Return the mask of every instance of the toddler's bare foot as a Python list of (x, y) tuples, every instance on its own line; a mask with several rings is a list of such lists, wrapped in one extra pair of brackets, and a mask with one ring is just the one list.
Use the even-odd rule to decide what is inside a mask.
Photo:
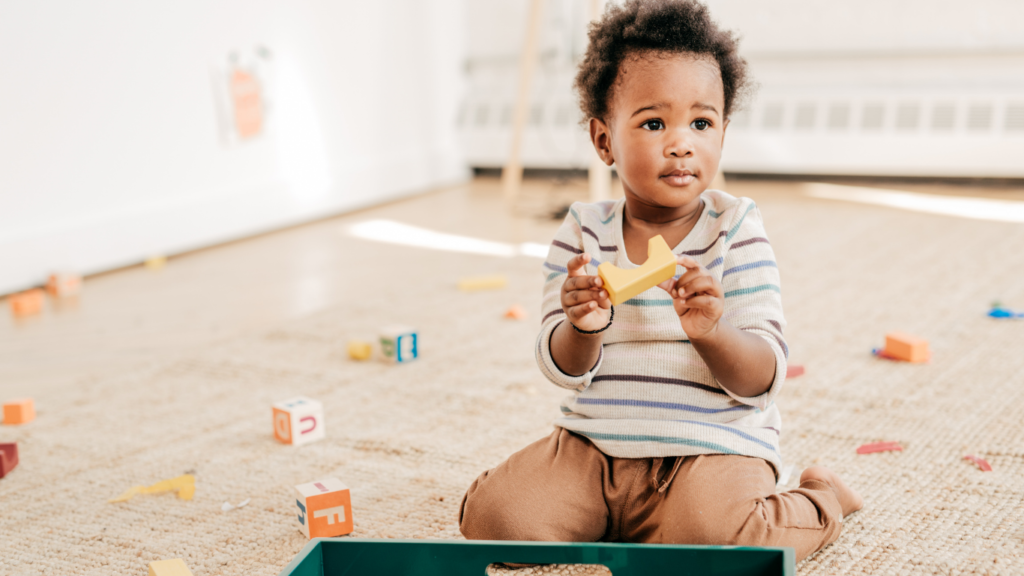
[(862, 508), (863, 506), (863, 498), (855, 491), (847, 486), (837, 474), (827, 468), (820, 466), (811, 466), (803, 471), (800, 478), (801, 483), (808, 480), (816, 480), (821, 481), (829, 485), (836, 494), (841, 506), (844, 517)]

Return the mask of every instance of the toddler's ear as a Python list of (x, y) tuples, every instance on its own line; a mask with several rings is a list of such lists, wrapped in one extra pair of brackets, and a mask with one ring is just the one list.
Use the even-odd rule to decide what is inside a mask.
[(603, 120), (596, 118), (591, 118), (589, 124), (590, 138), (597, 154), (606, 165), (611, 166), (614, 162), (614, 158), (611, 151), (610, 134), (608, 127)]

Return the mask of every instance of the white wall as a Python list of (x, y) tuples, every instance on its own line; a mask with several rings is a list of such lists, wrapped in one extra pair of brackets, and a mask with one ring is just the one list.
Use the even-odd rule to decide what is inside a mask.
[[(110, 0), (87, 2), (6, 3), (0, 21), (0, 280), (0, 294), (37, 284), (53, 269), (91, 273), (137, 262), (151, 255), (175, 253), (378, 202), (464, 179), (468, 176), (454, 124), (463, 89), (465, 10), (462, 0), (378, 0), (373, 2), (296, 0), (138, 2)], [(261, 45), (269, 52), (267, 131), (248, 141), (225, 144), (216, 107), (213, 73), (231, 53), (252, 54)]]
[[(1024, 83), (1024, 2), (1013, 0), (900, 0), (821, 1), (817, 0), (707, 0), (713, 16), (725, 28), (739, 32), (742, 51), (760, 88), (744, 113), (736, 116), (727, 137), (722, 167), (735, 172), (917, 176), (1024, 177)], [(496, 0), (475, 5), (469, 12), (469, 91), (459, 121), (472, 165), (501, 166), (508, 154), (509, 127), (506, 119), (515, 93), (517, 60), (526, 20), (526, 0)], [(586, 0), (547, 0), (541, 65), (532, 95), (537, 121), (529, 125), (524, 136), (523, 164), (536, 167), (587, 167), (592, 153), (584, 133), (575, 123), (578, 117), (571, 87), (577, 61), (584, 51)], [(881, 123), (876, 127), (865, 121), (869, 110), (881, 106)], [(838, 122), (845, 109), (846, 122)]]

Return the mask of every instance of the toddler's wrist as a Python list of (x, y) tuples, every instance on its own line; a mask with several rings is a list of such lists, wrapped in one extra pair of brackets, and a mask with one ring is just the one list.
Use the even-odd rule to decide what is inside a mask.
[(695, 336), (687, 334), (688, 338), (692, 343), (696, 342), (701, 343), (714, 341), (720, 333), (719, 328), (720, 320), (718, 320), (705, 332), (699, 335)]

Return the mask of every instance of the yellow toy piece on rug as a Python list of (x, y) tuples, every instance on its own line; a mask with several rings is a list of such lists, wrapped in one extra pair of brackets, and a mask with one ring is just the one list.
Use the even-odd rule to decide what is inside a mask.
[(182, 559), (166, 560), (154, 561), (149, 564), (148, 576), (194, 576)]
[(646, 262), (638, 268), (629, 270), (623, 270), (607, 262), (601, 264), (598, 268), (598, 274), (602, 278), (605, 288), (608, 292), (613, 305), (618, 305), (674, 276), (677, 264), (676, 256), (660, 234), (649, 240), (648, 257)]
[(119, 496), (107, 501), (111, 503), (124, 502), (139, 494), (152, 494), (172, 491), (176, 491), (179, 498), (185, 500), (191, 500), (195, 492), (195, 477), (189, 473), (175, 478), (162, 481), (147, 487), (145, 486), (134, 486)]
[(469, 292), (473, 291), (504, 288), (507, 284), (507, 277), (504, 275), (491, 275), (493, 276), (466, 277), (459, 280), (458, 287), (461, 291), (465, 291)]

